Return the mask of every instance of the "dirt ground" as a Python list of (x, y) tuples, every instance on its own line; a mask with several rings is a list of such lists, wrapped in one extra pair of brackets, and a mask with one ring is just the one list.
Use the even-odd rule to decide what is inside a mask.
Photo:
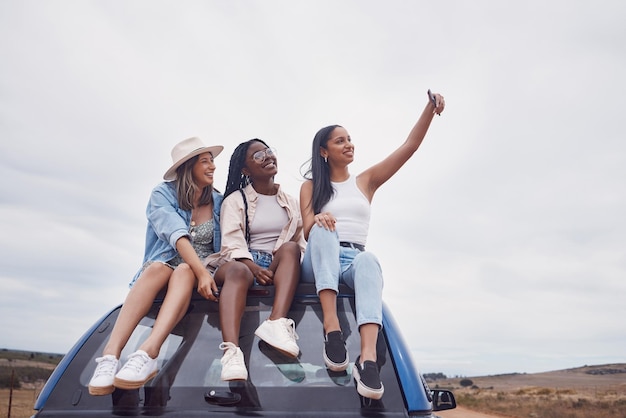
[(502, 418), (502, 415), (496, 415), (473, 411), (462, 407), (457, 406), (455, 409), (444, 411), (439, 411), (435, 413), (442, 418)]
[[(471, 377), (472, 387), (460, 387), (460, 378), (436, 380), (428, 385), (432, 388), (440, 387), (453, 390), (457, 400), (457, 409), (435, 413), (442, 418), (503, 418), (509, 416), (533, 416), (535, 415), (520, 415), (520, 411), (515, 405), (519, 398), (532, 399), (555, 411), (563, 412), (562, 416), (572, 408), (572, 404), (584, 401), (581, 405), (573, 407), (578, 408), (577, 414), (567, 415), (574, 417), (590, 416), (585, 408), (593, 409), (596, 405), (623, 405), (622, 400), (626, 395), (626, 364), (610, 364), (597, 366), (585, 366), (571, 369), (532, 374), (518, 373), (491, 376)], [(486, 402), (493, 405), (496, 393), (499, 397), (497, 410), (512, 415), (502, 415), (495, 413), (483, 413), (463, 408), (464, 396), (469, 397), (474, 402)], [(609, 415), (599, 413), (597, 416), (618, 416), (609, 412)], [(486, 404), (483, 409), (488, 409)]]
[[(498, 391), (515, 391), (525, 387), (540, 387), (556, 389), (571, 389), (580, 390), (590, 388), (622, 387), (622, 391), (626, 382), (626, 364), (610, 364), (601, 366), (588, 366), (572, 369), (530, 374), (506, 374), (493, 376), (471, 377), (473, 384), (481, 388), (491, 388)], [(440, 380), (429, 384), (432, 388), (437, 384), (443, 387), (459, 387), (459, 378)], [(621, 371), (618, 373), (611, 373), (611, 371)], [(595, 371), (595, 374), (590, 374), (589, 371)]]

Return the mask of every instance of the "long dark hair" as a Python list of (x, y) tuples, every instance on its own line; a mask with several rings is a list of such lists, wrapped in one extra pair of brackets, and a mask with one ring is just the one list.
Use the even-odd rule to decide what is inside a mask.
[[(194, 206), (193, 198), (196, 192), (200, 191), (199, 187), (195, 182), (193, 178), (193, 167), (200, 157), (196, 156), (187, 161), (177, 168), (175, 183), (178, 203), (181, 209), (186, 210), (192, 210)], [(212, 185), (207, 185), (201, 190), (201, 194), (199, 202), (199, 206), (204, 206), (213, 203), (212, 193), (213, 189)]]
[(334, 192), (330, 178), (330, 172), (328, 164), (322, 157), (320, 153), (320, 148), (327, 149), (327, 143), (333, 130), (338, 127), (342, 127), (339, 125), (330, 125), (319, 130), (314, 137), (312, 147), (312, 154), (309, 167), (303, 176), (307, 179), (312, 180), (313, 184), (313, 191), (312, 202), (314, 214), (320, 213), (322, 208), (331, 198)]
[(259, 142), (268, 147), (269, 147), (265, 142), (258, 138), (254, 138), (238, 145), (232, 154), (230, 160), (228, 177), (224, 194), (224, 198), (237, 190), (245, 188), (250, 182), (249, 178), (242, 173), (242, 171), (246, 164), (246, 158), (248, 149), (253, 142)]

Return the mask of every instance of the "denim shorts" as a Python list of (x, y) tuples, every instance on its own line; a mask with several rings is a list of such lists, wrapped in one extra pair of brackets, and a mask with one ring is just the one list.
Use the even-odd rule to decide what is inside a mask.
[(254, 250), (250, 250), (250, 252), (253, 258), (253, 262), (263, 268), (266, 269), (271, 265), (273, 259), (273, 255), (269, 253), (264, 251)]

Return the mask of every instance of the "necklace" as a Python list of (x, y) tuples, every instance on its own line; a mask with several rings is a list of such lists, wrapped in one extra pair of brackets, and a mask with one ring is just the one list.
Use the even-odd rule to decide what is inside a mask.
[(212, 205), (205, 205), (197, 207), (192, 209), (191, 214), (190, 227), (194, 227), (201, 224), (212, 218), (211, 217)]

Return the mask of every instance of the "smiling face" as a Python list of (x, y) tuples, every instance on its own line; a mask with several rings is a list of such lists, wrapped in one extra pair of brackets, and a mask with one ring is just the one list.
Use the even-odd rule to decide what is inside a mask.
[(342, 165), (351, 163), (354, 159), (354, 150), (355, 148), (351, 141), (351, 139), (346, 129), (342, 127), (336, 127), (331, 132), (328, 140), (326, 144), (326, 148), (322, 147), (320, 149), (320, 153), (323, 158), (327, 158), (329, 163), (332, 163)]
[(214, 175), (215, 167), (213, 156), (209, 151), (198, 156), (196, 161), (193, 166), (192, 170), (192, 174), (194, 181), (198, 187), (203, 188), (213, 184)]
[(248, 176), (252, 179), (259, 178), (267, 178), (275, 176), (278, 170), (277, 165), (277, 159), (273, 149), (265, 146), (262, 142), (255, 141), (250, 144), (247, 150), (246, 155), (245, 165), (242, 171), (243, 174)]

